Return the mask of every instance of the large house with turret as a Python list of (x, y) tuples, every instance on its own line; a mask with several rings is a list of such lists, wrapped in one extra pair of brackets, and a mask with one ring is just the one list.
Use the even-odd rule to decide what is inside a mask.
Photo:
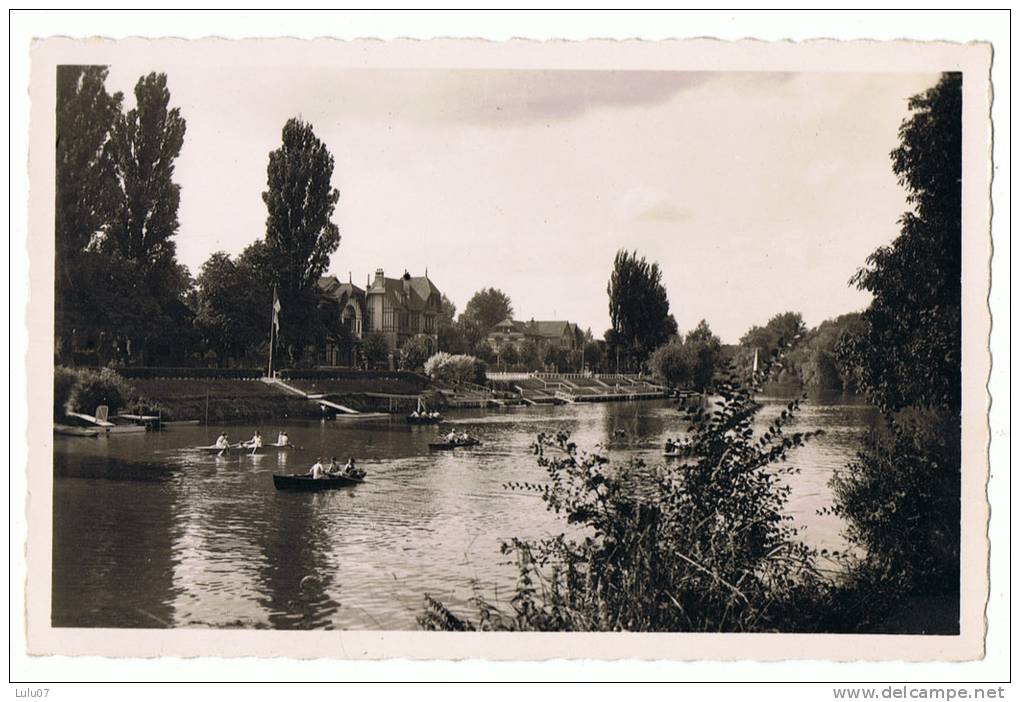
[(354, 285), (351, 278), (344, 284), (334, 276), (323, 276), (319, 281), (319, 289), (324, 298), (337, 305), (344, 332), (327, 340), (323, 360), (326, 365), (351, 366), (360, 365), (359, 345), (369, 333), (377, 332), (384, 337), (391, 353), (399, 350), (408, 339), (422, 335), (433, 351), (438, 349), (438, 320), (442, 307), (442, 294), (428, 276), (412, 276), (407, 271), (400, 278), (387, 278), (382, 269), (377, 269), (374, 278), (368, 278), (364, 289)]

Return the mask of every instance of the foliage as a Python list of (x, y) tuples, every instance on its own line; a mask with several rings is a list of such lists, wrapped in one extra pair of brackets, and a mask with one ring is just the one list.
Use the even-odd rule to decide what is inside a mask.
[(703, 392), (710, 387), (715, 371), (721, 360), (722, 355), (720, 339), (711, 332), (706, 320), (702, 320), (697, 327), (688, 332), (683, 339), (677, 337), (657, 349), (650, 358), (648, 364), (655, 378), (669, 386), (693, 389)]
[(567, 533), (539, 540), (512, 538), (501, 549), (515, 560), (519, 572), (516, 590), (507, 604), (475, 597), (479, 617), (475, 622), (455, 614), (435, 598), (428, 598), (418, 624), (425, 629), (567, 631), (739, 631), (810, 630), (824, 608), (829, 591), (813, 565), (813, 552), (799, 542), (785, 509), (790, 490), (785, 481), (792, 470), (783, 461), (812, 434), (786, 431), (800, 404), (795, 400), (757, 437), (751, 424), (759, 407), (753, 399), (761, 373), (748, 388), (731, 369), (718, 382), (719, 403), (709, 413), (700, 408), (683, 411), (690, 430), (682, 444), (682, 464), (651, 469), (638, 462), (624, 470), (614, 469), (602, 450), (582, 451), (562, 432), (554, 436), (540, 434), (533, 448), (549, 479), (545, 484), (509, 483), (507, 488), (538, 494), (549, 509), (563, 516)]
[(433, 353), (431, 338), (425, 335), (417, 335), (406, 341), (400, 350), (400, 370), (417, 371), (422, 370), (425, 363)]
[(511, 342), (507, 342), (500, 347), (499, 354), (499, 362), (503, 365), (514, 365), (518, 363), (520, 359), (520, 356), (515, 345)]
[(61, 366), (56, 366), (54, 370), (54, 419), (59, 420), (66, 414), (71, 394), (78, 380), (78, 373), (73, 369)]
[(862, 316), (862, 332), (841, 348), (841, 355), (860, 370), (861, 382), (869, 397), (882, 408), (893, 410), (912, 405), (943, 407), (956, 413), (960, 408), (961, 329), (961, 194), (962, 74), (946, 73), (935, 87), (910, 99), (908, 104), (912, 114), (900, 127), (900, 146), (892, 152), (893, 170), (908, 193), (907, 199), (912, 209), (900, 217), (900, 234), (891, 245), (877, 249), (850, 282), (873, 294), (872, 302)]
[(339, 247), (340, 233), (332, 218), (340, 194), (331, 184), (335, 161), (324, 143), (317, 138), (311, 125), (296, 118), (290, 118), (282, 129), (282, 145), (270, 153), (267, 171), (267, 189), (261, 194), (268, 210), (266, 225), (265, 254), (260, 267), (277, 287), (281, 305), (280, 338), (292, 354), (298, 354), (307, 343), (313, 342), (320, 331), (315, 319), (318, 280), (328, 265), (330, 256)]
[(108, 69), (104, 66), (59, 65), (56, 70), (55, 223), (55, 251), (56, 327), (58, 336), (67, 336), (72, 328), (80, 326), (83, 318), (68, 315), (65, 302), (80, 285), (74, 264), (77, 256), (88, 248), (110, 223), (117, 201), (117, 178), (110, 145), (110, 132), (120, 112), (122, 94), (109, 95), (104, 87)]
[(481, 331), (481, 336), (487, 334), (494, 326), (508, 318), (513, 318), (513, 308), (509, 296), (497, 289), (491, 287), (476, 292), (469, 300), (461, 317), (474, 323)]
[(863, 557), (856, 563), (858, 576), (875, 581), (874, 592), (926, 595), (943, 592), (958, 593), (960, 546), (960, 434), (958, 420), (938, 411), (927, 409), (910, 409), (886, 416), (885, 424), (846, 470), (835, 473), (831, 482), (835, 500), (833, 512), (846, 520), (846, 535), (850, 543), (862, 548)]
[(854, 392), (858, 389), (857, 374), (852, 366), (848, 366), (837, 354), (837, 347), (859, 333), (860, 325), (860, 313), (849, 313), (825, 321), (805, 333), (802, 338), (788, 354), (787, 364), (791, 372), (804, 388), (835, 389)]
[(525, 339), (520, 345), (518, 352), (518, 362), (529, 370), (536, 370), (540, 367), (542, 355), (542, 350), (537, 342), (532, 339)]
[(244, 350), (267, 334), (267, 325), (257, 324), (264, 316), (255, 313), (259, 310), (253, 303), (252, 278), (224, 252), (216, 252), (203, 264), (198, 279), (198, 306), (195, 323), (200, 330), (208, 347), (214, 349), (223, 356), (231, 355), (237, 357), (243, 355)]
[(186, 125), (178, 107), (169, 109), (170, 95), (165, 74), (151, 73), (139, 79), (135, 88), (136, 107), (116, 121), (112, 137), (113, 151), (120, 176), (122, 201), (110, 233), (110, 240), (124, 258), (135, 261), (147, 272), (174, 264), (175, 246), (173, 239), (179, 227), (177, 216), (181, 187), (173, 182), (174, 163), (183, 145)]
[(105, 405), (109, 407), (110, 414), (114, 414), (127, 404), (133, 394), (133, 390), (126, 380), (109, 367), (99, 370), (83, 369), (77, 372), (77, 380), (71, 391), (68, 404), (74, 411), (93, 415), (98, 406)]
[(484, 361), (476, 357), (462, 354), (454, 355), (444, 352), (438, 352), (429, 358), (424, 365), (425, 374), (434, 381), (453, 383), (467, 382), (481, 384), (485, 382), (485, 374), (488, 366)]
[(196, 352), (198, 340), (192, 327), (193, 314), (188, 305), (192, 283), (188, 270), (175, 261), (173, 238), (177, 230), (178, 186), (172, 182), (174, 160), (183, 143), (184, 121), (177, 109), (168, 109), (169, 95), (164, 74), (151, 74), (139, 80), (135, 90), (137, 106), (125, 115), (120, 112), (122, 95), (109, 96), (103, 87), (108, 69), (98, 66), (58, 67), (56, 175), (57, 196), (55, 225), (56, 257), (55, 303), (58, 358), (68, 359), (74, 353), (84, 352), (95, 362), (182, 361)]
[(362, 343), (362, 353), (369, 368), (371, 368), (386, 364), (389, 357), (389, 346), (385, 335), (377, 331), (373, 331), (365, 336)]
[(586, 340), (582, 348), (583, 362), (585, 366), (590, 369), (597, 370), (601, 368), (605, 359), (603, 345), (593, 340)]
[(848, 539), (862, 551), (851, 563), (851, 572), (866, 592), (886, 595), (886, 608), (899, 607), (927, 613), (926, 605), (910, 605), (918, 599), (938, 594), (958, 608), (960, 560), (961, 314), (961, 74), (947, 72), (933, 88), (909, 100), (910, 115), (900, 127), (900, 146), (891, 153), (894, 169), (913, 209), (900, 217), (901, 233), (891, 245), (877, 250), (851, 282), (873, 294), (872, 302), (861, 316), (858, 333), (844, 338), (837, 350), (842, 363), (856, 370), (862, 389), (884, 414), (884, 428), (846, 470), (834, 477), (835, 511), (846, 520)]
[(635, 252), (620, 250), (615, 256), (613, 268), (607, 288), (610, 317), (614, 334), (606, 339), (610, 344), (611, 354), (619, 351), (627, 365), (633, 367), (640, 366), (654, 349), (664, 343), (677, 332), (677, 325), (670, 311), (666, 290), (662, 283), (662, 275), (657, 263), (649, 263)]

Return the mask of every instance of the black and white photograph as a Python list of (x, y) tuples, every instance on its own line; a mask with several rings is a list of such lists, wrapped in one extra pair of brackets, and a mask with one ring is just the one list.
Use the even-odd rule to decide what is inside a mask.
[[(427, 635), (454, 632), (484, 646), (494, 632), (596, 634), (805, 634), (845, 644), (857, 637), (889, 637), (888, 649), (858, 647), (853, 654), (967, 658), (979, 654), (986, 596), (988, 255), (988, 47), (976, 44), (869, 53), (865, 45), (800, 46), (804, 60), (769, 62), (769, 46), (618, 47), (429, 43), (92, 41), (67, 39), (39, 42), (33, 61), (33, 121), (45, 119), (42, 198), (53, 210), (32, 223), (52, 305), (35, 308), (47, 339), (30, 361), (30, 391), (47, 415), (32, 470), (44, 469), (45, 538), (28, 555), (44, 558), (34, 612), (48, 642), (141, 631), (229, 632), (414, 633), (428, 657)], [(570, 644), (545, 638), (539, 655), (574, 656)], [(330, 647), (300, 655), (347, 656)], [(846, 658), (819, 643), (822, 657)]]

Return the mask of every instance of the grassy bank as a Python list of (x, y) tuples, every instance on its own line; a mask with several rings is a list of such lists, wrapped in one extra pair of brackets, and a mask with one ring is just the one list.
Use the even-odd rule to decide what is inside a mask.
[(261, 421), (286, 418), (318, 418), (320, 409), (306, 399), (286, 393), (276, 388), (256, 380), (210, 379), (137, 378), (130, 381), (137, 396), (139, 409), (150, 412), (159, 411), (165, 421), (192, 420), (215, 422), (240, 421)]

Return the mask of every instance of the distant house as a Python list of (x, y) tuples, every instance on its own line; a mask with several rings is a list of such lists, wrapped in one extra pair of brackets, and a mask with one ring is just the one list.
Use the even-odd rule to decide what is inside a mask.
[(337, 303), (346, 333), (345, 338), (335, 338), (327, 340), (323, 361), (328, 365), (358, 365), (358, 347), (368, 333), (379, 332), (385, 338), (391, 352), (399, 350), (408, 339), (423, 335), (433, 350), (438, 348), (438, 317), (441, 311), (441, 292), (427, 276), (412, 276), (407, 272), (399, 278), (386, 278), (383, 269), (377, 269), (374, 278), (368, 280), (364, 290), (350, 282), (342, 283), (334, 276), (323, 276), (319, 282), (320, 292)]
[(513, 345), (519, 350), (525, 340), (531, 340), (541, 345), (550, 346), (567, 351), (576, 351), (584, 345), (584, 335), (577, 325), (568, 321), (539, 321), (533, 320), (526, 322), (507, 319), (495, 326), (487, 336), (487, 341), (494, 350), (498, 350), (508, 343)]

